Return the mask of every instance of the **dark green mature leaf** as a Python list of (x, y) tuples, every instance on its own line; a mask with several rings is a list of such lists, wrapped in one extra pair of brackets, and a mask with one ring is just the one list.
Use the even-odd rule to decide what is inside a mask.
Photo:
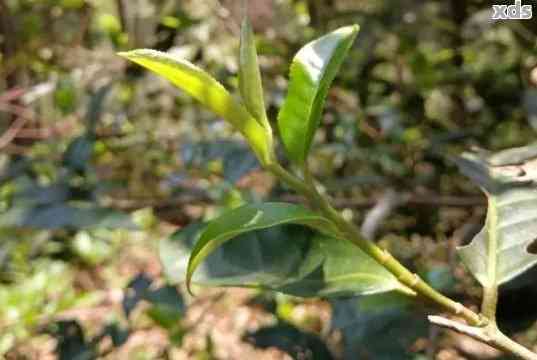
[(140, 49), (118, 54), (148, 69), (165, 78), (189, 94), (206, 107), (229, 122), (236, 130), (243, 134), (262, 163), (269, 163), (272, 158), (272, 141), (266, 130), (253, 118), (245, 107), (236, 101), (222, 85), (205, 71), (185, 60), (177, 58), (169, 54), (149, 49)]
[(198, 241), (192, 251), (187, 270), (186, 281), (187, 288), (190, 288), (190, 281), (195, 270), (208, 255), (225, 242), (241, 234), (248, 232), (285, 224), (300, 224), (305, 225), (333, 234), (337, 234), (337, 231), (333, 224), (323, 217), (318, 215), (299, 205), (282, 203), (264, 203), (260, 204), (249, 204), (230, 211), (211, 221), (201, 235)]
[(5, 183), (14, 179), (22, 175), (30, 169), (32, 165), (32, 161), (29, 158), (23, 157), (20, 158), (12, 159), (8, 166), (5, 166), (2, 173), (0, 173), (0, 186), (5, 184)]
[(85, 118), (87, 130), (87, 134), (94, 134), (96, 129), (97, 124), (101, 117), (106, 98), (111, 88), (111, 85), (106, 85), (99, 88), (92, 96), (89, 103)]
[(112, 209), (97, 207), (92, 205), (84, 206), (77, 206), (64, 203), (56, 203), (58, 204), (40, 205), (35, 206), (27, 204), (23, 204), (16, 206), (0, 214), (0, 227), (8, 227), (38, 229), (46, 229), (50, 230), (67, 228), (72, 229), (105, 228), (120, 228), (135, 229), (136, 227), (129, 216)]
[(459, 248), (459, 253), (463, 261), (473, 274), (484, 287), (492, 287), (501, 285), (527, 270), (537, 263), (537, 255), (531, 254), (526, 250), (537, 237), (537, 189), (535, 181), (537, 180), (537, 145), (507, 150), (493, 155), (465, 153), (456, 161), (462, 172), (483, 188), (488, 198), (488, 210), (485, 226), (470, 245)]
[(386, 360), (412, 360), (417, 359), (416, 354), (411, 352), (410, 348), (418, 338), (427, 336), (428, 330), (428, 325), (425, 317), (414, 311), (408, 299), (396, 293), (390, 293), (365, 297), (346, 299), (337, 299), (332, 302), (333, 309), (332, 326), (335, 330), (340, 330), (343, 336), (344, 348), (343, 360), (365, 359)]
[(66, 167), (78, 172), (82, 173), (88, 168), (91, 157), (93, 153), (95, 142), (95, 137), (91, 134), (86, 134), (81, 136), (74, 139), (69, 145), (67, 149), (63, 155), (63, 162)]
[(272, 135), (271, 128), (267, 119), (263, 95), (262, 83), (253, 31), (250, 23), (247, 18), (243, 20), (241, 31), (240, 51), (239, 64), (239, 86), (242, 98), (246, 107), (252, 116)]
[(258, 160), (245, 144), (234, 141), (217, 139), (217, 140), (192, 143), (186, 143), (182, 145), (180, 154), (185, 165), (189, 167), (195, 167), (209, 170), (207, 165), (216, 160), (222, 161), (224, 178), (229, 182), (234, 183), (250, 172), (260, 167)]
[(86, 122), (86, 130), (85, 134), (78, 137), (71, 141), (71, 142), (63, 155), (63, 162), (64, 166), (77, 172), (82, 173), (88, 169), (93, 152), (96, 139), (95, 133), (97, 124), (101, 116), (106, 97), (112, 86), (107, 85), (98, 89), (96, 93), (91, 98), (85, 118)]
[[(281, 225), (272, 228), (245, 233), (238, 236), (231, 241), (226, 242), (211, 253), (200, 266), (192, 278), (193, 283), (206, 286), (228, 286), (253, 287), (282, 292), (293, 295), (306, 297), (319, 296), (349, 296), (376, 293), (402, 289), (402, 285), (388, 272), (351, 243), (312, 232), (308, 227), (294, 225)], [(184, 281), (187, 270), (187, 263), (192, 250), (206, 226), (200, 223), (191, 225), (160, 243), (160, 255), (166, 275), (172, 282), (179, 283)]]
[(50, 326), (50, 331), (57, 340), (56, 348), (55, 351), (59, 360), (91, 360), (97, 358), (97, 350), (93, 344), (85, 339), (84, 331), (81, 325), (77, 321), (69, 320), (56, 322)]
[(322, 111), (329, 88), (346, 56), (358, 32), (359, 27), (355, 25), (341, 28), (318, 39), (308, 44), (299, 51), (295, 57), (291, 66), (288, 94), (278, 116), (278, 123), (282, 139), (288, 154), (292, 161), (298, 164), (303, 164), (309, 151), (316, 130), (320, 122)]
[(249, 333), (244, 337), (246, 341), (256, 347), (265, 349), (270, 348), (276, 348), (289, 354), (294, 359), (323, 360), (329, 360), (333, 359), (332, 355), (324, 342), (320, 339), (318, 335), (304, 331), (288, 323), (283, 322), (267, 327), (261, 328), (253, 332)]
[(127, 286), (122, 304), (125, 315), (129, 317), (132, 312), (141, 301), (147, 301), (152, 305), (147, 311), (148, 315), (157, 323), (161, 326), (167, 329), (172, 329), (177, 326), (185, 310), (185, 305), (182, 296), (175, 287), (167, 285), (156, 289), (152, 289), (153, 280), (142, 273), (136, 276)]

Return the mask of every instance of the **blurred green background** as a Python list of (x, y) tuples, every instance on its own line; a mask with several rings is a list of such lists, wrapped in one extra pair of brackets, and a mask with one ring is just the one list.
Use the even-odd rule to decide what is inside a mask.
[[(238, 40), (242, 9), (238, 0), (0, 0), (0, 358), (18, 359), (499, 359), (502, 355), (467, 338), (428, 327), (423, 310), (390, 294), (361, 299), (303, 299), (254, 290), (236, 289), (199, 289), (193, 298), (182, 288), (168, 283), (159, 259), (159, 244), (178, 229), (252, 199), (299, 200), (262, 171), (239, 137), (223, 122), (166, 82), (115, 56), (116, 52), (140, 47), (172, 52), (203, 67), (236, 93)], [(288, 65), (301, 45), (336, 27), (358, 22), (362, 31), (329, 95), (321, 129), (315, 141), (311, 168), (344, 214), (362, 225), (368, 210), (380, 203), (391, 203), (390, 212), (371, 236), (442, 291), (468, 305), (479, 304), (480, 289), (453, 252), (458, 245), (467, 243), (482, 226), (485, 210), (482, 193), (461, 175), (447, 158), (473, 147), (497, 150), (533, 143), (537, 132), (537, 20), (491, 22), (492, 2), (476, 0), (249, 0), (249, 16), (256, 32), (268, 110), (272, 122), (286, 93)], [(510, 284), (500, 293), (499, 324), (522, 343), (537, 350), (537, 274), (534, 270)]]

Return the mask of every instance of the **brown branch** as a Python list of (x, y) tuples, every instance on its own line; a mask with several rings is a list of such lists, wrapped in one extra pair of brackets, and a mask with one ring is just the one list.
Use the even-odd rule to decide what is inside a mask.
[(15, 119), (12, 125), (0, 139), (0, 148), (7, 146), (12, 141), (16, 138), (37, 139), (46, 139), (58, 136), (64, 136), (70, 134), (74, 128), (72, 120), (64, 120), (52, 126), (44, 128), (23, 128), (26, 122), (38, 123), (42, 123), (43, 121), (36, 117), (35, 113), (31, 110), (23, 106), (15, 104), (3, 103), (0, 100), (0, 110), (14, 115)]
[[(196, 204), (210, 204), (212, 200), (207, 194), (202, 191), (195, 189), (191, 192), (171, 198), (115, 198), (111, 197), (107, 202), (109, 206), (126, 211), (130, 211), (147, 207), (156, 207), (160, 208)], [(405, 205), (416, 205), (450, 207), (468, 207), (481, 206), (485, 205), (484, 199), (480, 197), (469, 197), (441, 196), (433, 195), (425, 197), (414, 194), (407, 194), (400, 197), (397, 204), (400, 206)], [(365, 200), (347, 199), (340, 198), (333, 201), (334, 205), (338, 208), (370, 208), (374, 206), (378, 203), (378, 199)], [(303, 200), (301, 196), (292, 194), (284, 194), (279, 200), (294, 203), (298, 203)]]
[[(408, 193), (399, 195), (399, 206), (403, 205), (414, 206), (422, 205), (429, 206), (452, 207), (467, 207), (482, 206), (486, 205), (485, 197), (479, 196), (457, 196), (429, 194), (425, 195), (412, 193)], [(379, 199), (368, 199), (364, 200), (360, 199), (336, 198), (333, 201), (334, 206), (338, 208), (369, 208), (376, 205)], [(301, 197), (294, 195), (283, 196), (287, 201), (296, 202), (300, 201)]]
[(15, 120), (8, 129), (1, 137), (0, 135), (0, 149), (4, 148), (5, 147), (11, 143), (17, 136), (18, 132), (23, 128), (28, 119), (24, 117), (19, 117), (15, 119)]

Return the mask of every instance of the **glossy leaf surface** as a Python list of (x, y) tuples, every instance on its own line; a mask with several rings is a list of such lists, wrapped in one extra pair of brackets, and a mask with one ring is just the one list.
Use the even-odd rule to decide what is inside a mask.
[(253, 231), (272, 227), (277, 225), (290, 224), (300, 224), (319, 229), (323, 229), (327, 232), (336, 233), (335, 227), (326, 219), (298, 205), (283, 203), (263, 203), (261, 204), (249, 204), (230, 211), (211, 221), (201, 235), (192, 252), (188, 265), (186, 281), (187, 287), (189, 287), (191, 278), (195, 270), (204, 259), (213, 251), (223, 243), (241, 234)]
[(239, 64), (239, 86), (242, 98), (246, 107), (252, 116), (271, 134), (271, 129), (266, 116), (261, 76), (259, 67), (254, 35), (251, 25), (247, 19), (242, 22), (241, 34)]
[(272, 157), (271, 142), (266, 130), (252, 117), (246, 108), (234, 99), (222, 85), (205, 71), (185, 60), (177, 58), (169, 54), (149, 49), (140, 49), (118, 54), (140, 65), (165, 78), (197, 100), (206, 107), (229, 122), (235, 129), (243, 134), (262, 163), (268, 163)]
[(288, 93), (278, 116), (278, 123), (282, 139), (288, 154), (292, 161), (298, 164), (303, 164), (311, 146), (315, 132), (319, 125), (321, 119), (322, 111), (329, 88), (346, 56), (357, 34), (359, 27), (357, 25), (340, 28), (304, 46), (296, 55), (291, 66)]
[[(279, 225), (271, 228), (244, 233), (216, 248), (201, 264), (191, 279), (194, 284), (206, 286), (227, 286), (250, 287), (272, 290), (303, 297), (322, 296), (347, 296), (385, 292), (402, 288), (398, 281), (388, 272), (351, 243), (319, 234), (303, 226), (293, 225)], [(161, 242), (160, 254), (167, 277), (173, 282), (179, 283), (184, 281), (187, 270), (188, 259), (205, 228), (206, 224), (193, 224), (170, 238)]]

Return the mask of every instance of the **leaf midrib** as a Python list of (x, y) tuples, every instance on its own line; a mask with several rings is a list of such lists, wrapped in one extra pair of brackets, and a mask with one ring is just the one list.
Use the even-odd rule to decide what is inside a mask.
[(489, 196), (489, 201), (487, 225), (487, 233), (488, 237), (487, 248), (487, 276), (489, 284), (488, 285), (492, 287), (497, 287), (497, 274), (498, 252), (497, 254), (498, 246), (498, 240), (499, 235), (498, 222), (498, 214), (497, 201), (494, 196)]

